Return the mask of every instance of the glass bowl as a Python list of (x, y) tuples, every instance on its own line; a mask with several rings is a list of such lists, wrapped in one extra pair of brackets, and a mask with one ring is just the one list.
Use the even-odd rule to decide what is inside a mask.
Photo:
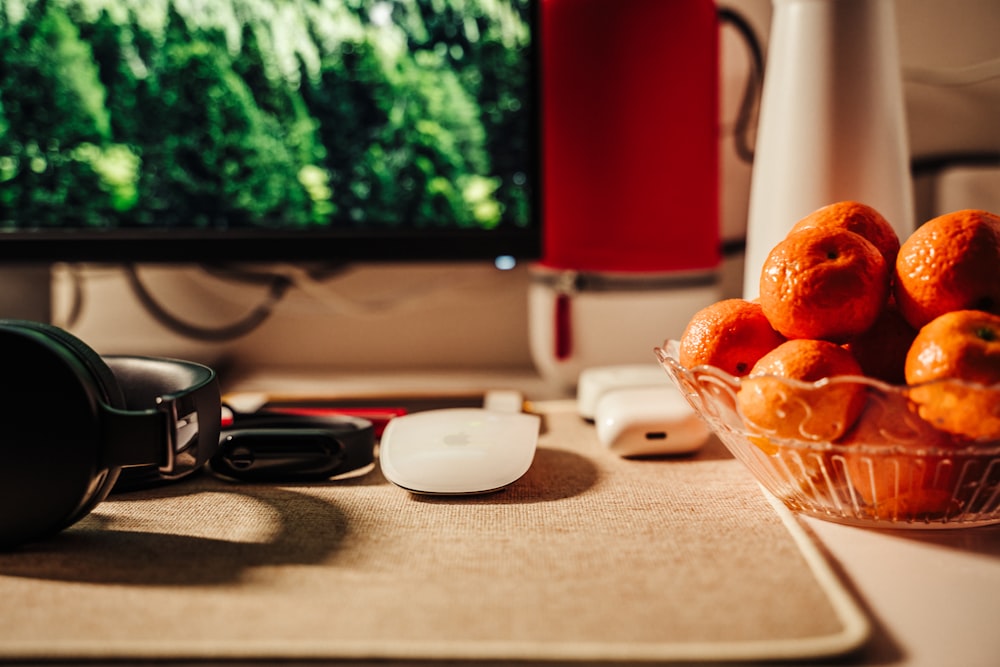
[[(770, 378), (769, 395), (779, 395), (784, 403), (771, 413), (775, 419), (764, 425), (747, 420), (736, 396), (745, 382), (709, 365), (688, 369), (678, 362), (678, 342), (672, 340), (654, 350), (659, 361), (685, 397), (732, 454), (746, 466), (758, 481), (794, 512), (836, 522), (882, 528), (957, 528), (1000, 523), (1000, 439), (965, 439), (938, 430), (920, 416), (910, 387), (893, 386), (864, 377), (836, 377), (812, 384), (781, 378)], [(856, 388), (862, 396), (860, 415), (831, 443), (830, 421), (816, 418), (825, 413), (822, 394), (837, 386)], [(996, 395), (989, 418), (1000, 418), (1000, 386), (980, 388)]]

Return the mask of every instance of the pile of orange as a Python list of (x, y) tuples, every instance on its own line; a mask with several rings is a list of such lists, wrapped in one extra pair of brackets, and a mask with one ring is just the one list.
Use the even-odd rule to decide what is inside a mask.
[[(874, 383), (848, 382), (843, 376), (864, 376), (892, 386), (902, 402), (898, 407), (925, 446), (952, 446), (1000, 440), (1000, 216), (981, 210), (958, 210), (925, 222), (901, 243), (890, 223), (876, 209), (851, 200), (823, 207), (800, 220), (770, 252), (761, 270), (759, 299), (752, 302), (732, 299), (707, 307), (693, 317), (679, 342), (679, 362), (688, 369), (700, 365), (716, 366), (741, 379), (736, 401), (748, 431), (761, 436), (863, 445), (884, 445), (892, 436), (871, 426), (877, 416), (867, 395)], [(924, 498), (894, 498), (908, 510), (943, 503), (926, 492)], [(868, 478), (858, 488), (878, 489), (882, 482), (870, 471), (849, 463), (853, 475)]]

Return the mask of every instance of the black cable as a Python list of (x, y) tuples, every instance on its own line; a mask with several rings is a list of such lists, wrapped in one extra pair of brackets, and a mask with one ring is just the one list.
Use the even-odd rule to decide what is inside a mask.
[(86, 304), (85, 291), (83, 285), (83, 277), (80, 268), (74, 265), (68, 267), (71, 287), (71, 293), (69, 307), (67, 314), (60, 323), (61, 328), (71, 329), (77, 324), (84, 310)]
[[(199, 264), (200, 268), (210, 275), (223, 279), (236, 281), (247, 284), (270, 285), (277, 274), (270, 271), (259, 271), (251, 270), (242, 265), (233, 265), (222, 262), (216, 262), (211, 264)], [(296, 267), (311, 280), (318, 282), (328, 280), (345, 272), (351, 265), (346, 262), (332, 262), (326, 261), (315, 265), (304, 265), (297, 262)]]
[(751, 55), (751, 68), (735, 123), (734, 132), (734, 141), (736, 153), (740, 159), (749, 164), (753, 164), (754, 150), (750, 136), (750, 128), (754, 108), (759, 95), (758, 91), (762, 88), (765, 68), (763, 50), (758, 37), (753, 28), (743, 15), (730, 8), (718, 7), (717, 13), (720, 23), (732, 25), (740, 33)]
[(264, 300), (247, 315), (239, 321), (218, 327), (205, 327), (184, 321), (166, 310), (149, 291), (142, 281), (135, 266), (126, 263), (123, 267), (131, 289), (143, 307), (156, 321), (169, 330), (188, 338), (206, 342), (223, 342), (244, 336), (258, 327), (272, 315), (275, 307), (283, 298), (293, 283), (289, 277), (278, 274), (255, 274), (254, 280), (265, 282), (269, 290)]
[(983, 151), (979, 152), (966, 152), (930, 155), (911, 159), (911, 173), (913, 177), (933, 175), (947, 168), (958, 166), (1000, 166), (1000, 152), (994, 151)]
[[(752, 166), (754, 159), (754, 149), (750, 129), (753, 114), (763, 83), (765, 65), (763, 51), (760, 40), (753, 28), (743, 15), (733, 9), (725, 7), (717, 7), (717, 16), (721, 24), (728, 24), (735, 28), (743, 39), (750, 54), (750, 70), (737, 116), (734, 123), (734, 147), (737, 158)], [(746, 238), (722, 240), (720, 251), (723, 257), (741, 256), (745, 251)]]

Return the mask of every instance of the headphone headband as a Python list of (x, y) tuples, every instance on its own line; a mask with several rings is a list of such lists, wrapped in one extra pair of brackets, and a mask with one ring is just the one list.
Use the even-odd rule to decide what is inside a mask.
[(221, 417), (220, 393), (215, 371), (198, 363), (172, 359), (132, 356), (106, 356), (104, 360), (122, 387), (126, 403), (125, 411), (110, 410), (109, 423), (142, 429), (148, 433), (144, 438), (138, 433), (109, 444), (121, 446), (113, 451), (118, 458), (114, 463), (123, 467), (114, 491), (130, 490), (181, 479), (200, 469), (215, 453), (218, 446)]

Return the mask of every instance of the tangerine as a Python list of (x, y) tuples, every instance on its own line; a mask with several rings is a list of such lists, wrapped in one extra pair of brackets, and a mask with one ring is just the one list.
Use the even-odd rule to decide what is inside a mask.
[(874, 207), (854, 201), (848, 200), (830, 204), (814, 211), (797, 222), (792, 228), (789, 233), (804, 229), (818, 227), (835, 227), (854, 232), (865, 238), (877, 248), (890, 269), (894, 266), (900, 246), (900, 240), (894, 228)]
[(759, 298), (764, 312), (774, 329), (788, 338), (818, 339), (841, 343), (871, 328), (886, 304), (889, 294), (889, 269), (883, 257), (873, 244), (856, 233), (836, 227), (810, 227), (791, 233), (771, 250), (762, 267)]
[(1000, 217), (983, 210), (966, 209), (941, 215), (920, 225), (903, 243), (896, 260), (894, 284), (895, 298), (902, 315), (918, 330), (940, 315), (952, 311), (972, 309), (1000, 314)]
[(886, 307), (868, 330), (851, 339), (844, 347), (852, 353), (859, 363), (865, 375), (893, 385), (901, 385), (905, 383), (905, 358), (917, 332), (891, 303)]
[(736, 298), (716, 302), (697, 312), (688, 323), (679, 341), (678, 360), (686, 368), (693, 368), (700, 365), (714, 366), (738, 378), (747, 374), (759, 358), (786, 340), (772, 328), (759, 303)]
[(737, 404), (748, 427), (757, 432), (782, 438), (813, 441), (835, 441), (850, 429), (864, 408), (866, 397), (866, 385), (837, 376), (861, 376), (861, 366), (846, 349), (828, 341), (794, 338), (783, 343), (759, 359), (747, 377), (743, 379), (737, 394)]
[(952, 437), (934, 428), (917, 414), (916, 407), (901, 388), (883, 391), (872, 390), (865, 408), (855, 425), (841, 440), (841, 444), (849, 445), (844, 454), (844, 467), (853, 487), (878, 519), (909, 520), (942, 514), (956, 508), (952, 490), (955, 474), (954, 460), (951, 453), (955, 443)]
[(917, 404), (919, 415), (936, 428), (969, 439), (1000, 439), (1000, 315), (974, 310), (960, 310), (943, 314), (921, 328), (907, 354), (905, 365), (905, 380), (911, 387), (909, 397)]

